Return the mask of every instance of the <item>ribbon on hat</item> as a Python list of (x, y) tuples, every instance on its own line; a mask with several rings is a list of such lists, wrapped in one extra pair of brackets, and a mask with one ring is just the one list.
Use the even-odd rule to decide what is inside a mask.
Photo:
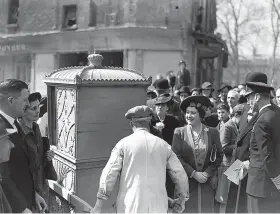
[(207, 109), (208, 108), (200, 103), (191, 102), (190, 105), (190, 107), (202, 108), (205, 112)]

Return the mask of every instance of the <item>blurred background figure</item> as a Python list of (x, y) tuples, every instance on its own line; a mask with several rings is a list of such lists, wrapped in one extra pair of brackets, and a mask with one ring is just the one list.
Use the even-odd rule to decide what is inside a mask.
[(217, 92), (219, 93), (219, 103), (223, 102), (227, 102), (227, 96), (228, 92), (233, 88), (231, 86), (225, 83), (223, 83), (220, 88), (219, 88)]
[(179, 63), (180, 70), (179, 70), (177, 74), (177, 78), (176, 89), (180, 89), (183, 86), (190, 86), (191, 82), (190, 71), (186, 69), (187, 65), (186, 62), (182, 60)]
[(193, 88), (191, 91), (191, 96), (196, 96), (200, 95), (200, 91), (199, 88)]
[(157, 97), (157, 95), (155, 91), (155, 88), (153, 86), (149, 86), (147, 90), (147, 100), (149, 100), (153, 99)]
[(176, 76), (175, 76), (173, 71), (169, 71), (168, 70), (167, 75), (166, 77), (168, 81), (171, 88), (171, 93), (174, 94), (174, 90), (175, 92), (174, 88), (176, 84)]
[(192, 95), (191, 94), (190, 90), (188, 86), (182, 86), (178, 91), (178, 95), (180, 99), (180, 103), (181, 102), (188, 97)]

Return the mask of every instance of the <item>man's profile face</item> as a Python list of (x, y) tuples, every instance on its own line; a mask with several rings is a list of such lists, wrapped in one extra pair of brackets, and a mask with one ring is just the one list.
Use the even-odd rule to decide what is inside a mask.
[(279, 88), (276, 92), (276, 97), (277, 105), (280, 106), (280, 90)]
[(29, 105), (28, 96), (29, 98), (29, 91), (28, 89), (24, 89), (17, 95), (19, 96), (12, 96), (8, 98), (12, 109), (13, 109), (15, 117), (21, 117), (23, 116), (26, 109)]

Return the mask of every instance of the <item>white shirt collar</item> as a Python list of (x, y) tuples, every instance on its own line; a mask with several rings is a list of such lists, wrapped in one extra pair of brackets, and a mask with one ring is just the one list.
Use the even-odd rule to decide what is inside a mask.
[(260, 112), (265, 108), (271, 106), (271, 104), (268, 104), (264, 106), (258, 111)]
[(15, 119), (5, 113), (1, 110), (0, 109), (0, 114), (2, 114), (5, 119), (12, 125), (10, 126), (14, 126), (12, 127), (17, 130), (17, 129), (14, 123)]

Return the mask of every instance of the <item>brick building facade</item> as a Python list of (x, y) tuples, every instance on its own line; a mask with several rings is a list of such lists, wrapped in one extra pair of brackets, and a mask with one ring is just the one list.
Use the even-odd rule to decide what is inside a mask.
[[(178, 60), (185, 60), (192, 75), (192, 85), (199, 85), (202, 80), (209, 80), (217, 85), (221, 82), (222, 68), (221, 64), (223, 45), (220, 39), (213, 34), (216, 27), (216, 6), (215, 1), (199, 0), (88, 0), (49, 0), (45, 1), (39, 0), (0, 0), (0, 80), (8, 78), (18, 78), (30, 83), (31, 91), (39, 91), (46, 94), (46, 87), (42, 80), (46, 74), (50, 73), (55, 69), (67, 66), (85, 65), (87, 62), (86, 55), (94, 49), (104, 55), (103, 65), (125, 67), (142, 72), (146, 75), (155, 77), (158, 73), (165, 73), (170, 70), (178, 71)], [(200, 72), (198, 67), (203, 67)], [(199, 24), (200, 28), (196, 29)]]

